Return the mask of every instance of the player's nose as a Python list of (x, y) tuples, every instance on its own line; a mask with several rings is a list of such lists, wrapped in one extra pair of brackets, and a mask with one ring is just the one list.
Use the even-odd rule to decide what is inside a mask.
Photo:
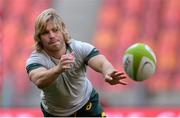
[(55, 33), (53, 31), (49, 31), (49, 37), (51, 38), (55, 37)]

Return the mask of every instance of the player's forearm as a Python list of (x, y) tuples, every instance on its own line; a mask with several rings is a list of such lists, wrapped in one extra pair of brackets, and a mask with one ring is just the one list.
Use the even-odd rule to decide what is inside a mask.
[(56, 66), (48, 70), (42, 70), (44, 71), (38, 70), (36, 72), (32, 72), (31, 76), (31, 80), (35, 83), (38, 88), (42, 88), (47, 87), (50, 85), (58, 78), (59, 74), (63, 73), (60, 71), (59, 72)]
[(101, 69), (101, 73), (104, 75), (109, 74), (115, 70), (111, 63), (107, 61), (106, 60), (103, 64), (102, 62)]
[(89, 62), (89, 66), (95, 70), (96, 71), (103, 74), (104, 75), (105, 75), (109, 73), (110, 73), (115, 70), (111, 63), (102, 55), (98, 55), (98, 56), (92, 58)]

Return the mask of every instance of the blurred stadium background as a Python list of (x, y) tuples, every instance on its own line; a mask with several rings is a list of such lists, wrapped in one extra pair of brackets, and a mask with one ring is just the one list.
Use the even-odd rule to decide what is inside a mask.
[(157, 70), (154, 76), (146, 81), (142, 82), (135, 82), (129, 79), (127, 80), (128, 86), (111, 86), (104, 82), (101, 75), (98, 74), (89, 69), (88, 75), (97, 90), (99, 91), (101, 100), (109, 116), (164, 116), (180, 116), (180, 52), (180, 0), (0, 0), (0, 84), (0, 116), (42, 116), (39, 107), (40, 96), (39, 91), (28, 79), (25, 69), (25, 62), (32, 50), (34, 40), (33, 42), (34, 23), (36, 16), (45, 9), (51, 7), (57, 9), (63, 18), (72, 37), (76, 39), (89, 42), (96, 46), (119, 70), (122, 70), (122, 60), (123, 52), (132, 44), (138, 42), (144, 42), (151, 46), (155, 52), (157, 57)]

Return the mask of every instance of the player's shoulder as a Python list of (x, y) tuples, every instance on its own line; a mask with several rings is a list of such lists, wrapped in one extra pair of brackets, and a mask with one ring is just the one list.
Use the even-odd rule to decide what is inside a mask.
[(70, 44), (71, 45), (79, 45), (85, 43), (85, 42), (79, 40), (73, 39), (71, 39)]
[(33, 64), (39, 64), (44, 65), (44, 66), (49, 64), (50, 57), (48, 57), (48, 55), (44, 52), (43, 51), (41, 52), (33, 51), (30, 56), (27, 60), (26, 62), (26, 66)]
[(47, 58), (48, 57), (46, 53), (44, 52), (46, 51), (41, 50), (43, 51), (33, 51), (30, 56), (30, 58), (36, 57), (43, 58)]
[(70, 45), (74, 48), (88, 48), (89, 46), (92, 47), (92, 46), (95, 47), (93, 45), (87, 42), (79, 40), (73, 39), (71, 39)]
[(39, 51), (41, 52), (37, 51), (33, 51), (27, 61), (40, 60), (41, 61), (49, 59), (49, 57), (46, 52), (45, 54), (45, 51)]

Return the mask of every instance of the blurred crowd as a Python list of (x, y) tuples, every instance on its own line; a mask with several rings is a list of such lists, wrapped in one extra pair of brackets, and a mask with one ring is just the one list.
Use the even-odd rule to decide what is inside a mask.
[[(123, 70), (122, 57), (125, 50), (131, 45), (137, 42), (142, 42), (148, 44), (154, 51), (157, 57), (157, 69), (153, 77), (143, 82), (135, 82), (129, 79), (127, 80), (128, 86), (117, 86), (111, 87), (101, 79), (102, 77), (89, 69), (89, 75), (93, 83), (103, 94), (102, 98), (105, 105), (111, 105), (111, 98), (113, 95), (118, 93), (120, 98), (125, 95), (131, 99), (137, 99), (140, 101), (135, 101), (138, 106), (142, 99), (152, 98), (152, 96), (158, 95), (166, 92), (167, 98), (173, 95), (176, 95), (180, 89), (180, 60), (180, 49), (179, 45), (180, 31), (180, 0), (102, 0), (102, 4), (97, 17), (97, 29), (92, 40), (95, 45), (119, 70)], [(0, 107), (23, 106), (36, 106), (39, 95), (36, 93), (37, 89), (29, 82), (25, 69), (25, 63), (27, 58), (31, 52), (33, 47), (33, 31), (35, 18), (40, 12), (46, 8), (51, 7), (52, 3), (52, 0), (0, 0), (0, 78)], [(173, 98), (173, 105), (180, 105), (180, 103)], [(127, 101), (123, 101), (121, 105), (125, 105)], [(106, 96), (110, 100), (105, 100)], [(133, 94), (132, 95), (124, 94), (127, 93)], [(136, 97), (132, 96), (136, 93)], [(135, 91), (132, 93), (129, 91)], [(144, 105), (150, 105), (149, 103)]]
[[(33, 93), (32, 88), (33, 88), (27, 77), (25, 66), (26, 60), (30, 53), (31, 53), (33, 46), (33, 41), (34, 23), (35, 19), (40, 12), (45, 9), (51, 6), (51, 0), (0, 0), (0, 27), (1, 25), (0, 32), (1, 32), (0, 37), (0, 45), (1, 43), (0, 50), (0, 85), (0, 106), (8, 107), (9, 106), (23, 106), (27, 104), (32, 105), (33, 105)], [(31, 102), (28, 103), (29, 99)], [(38, 98), (39, 96), (35, 97)]]
[[(168, 105), (172, 103), (175, 105), (180, 105), (177, 101), (178, 95), (180, 88), (180, 52), (179, 54), (180, 49), (179, 45), (180, 41), (180, 0), (104, 0), (103, 4), (98, 17), (97, 26), (97, 32), (95, 33), (93, 41), (103, 54), (105, 54), (108, 58), (115, 66), (121, 70), (123, 69), (122, 60), (123, 55), (125, 50), (131, 45), (135, 43), (140, 42), (148, 44), (154, 51), (156, 55), (157, 59), (157, 67), (156, 72), (153, 77), (145, 81), (140, 83), (128, 80), (129, 87), (113, 87), (111, 88), (105, 84), (103, 85), (101, 81), (99, 83), (95, 82), (101, 88), (107, 91), (123, 91), (121, 93), (123, 94), (130, 89), (130, 91), (136, 89), (137, 96), (147, 96), (142, 99), (150, 99), (154, 96), (162, 96), (159, 101), (163, 103), (160, 105)], [(150, 104), (146, 103), (149, 101), (146, 101), (145, 104), (151, 105), (151, 103), (157, 103), (155, 102), (150, 102)], [(136, 99), (133, 95), (131, 99)], [(140, 102), (144, 102), (139, 97)], [(144, 95), (142, 94), (139, 95), (139, 93), (144, 93)], [(164, 103), (162, 102), (164, 98)]]

